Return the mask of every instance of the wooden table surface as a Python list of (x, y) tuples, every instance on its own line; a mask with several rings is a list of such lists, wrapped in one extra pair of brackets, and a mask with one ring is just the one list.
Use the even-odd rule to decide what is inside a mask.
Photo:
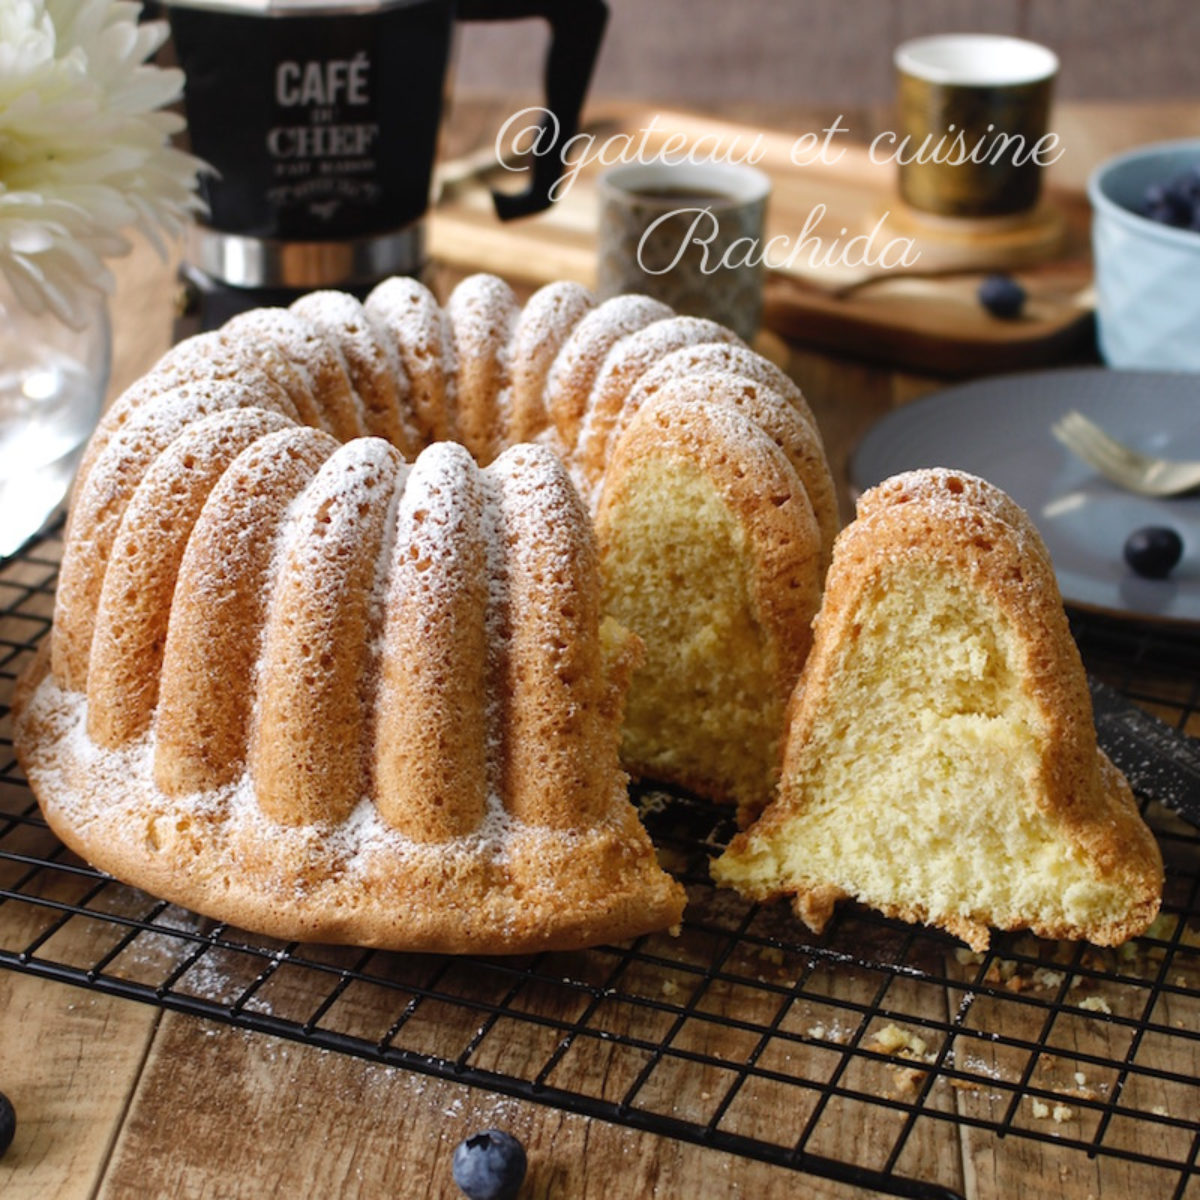
[[(12, 972), (0, 972), (0, 1088), (14, 1100), (20, 1121), (16, 1142), (0, 1165), (0, 1191), (7, 1199), (169, 1197), (456, 1196), (449, 1160), (456, 1142), (474, 1130), (500, 1124), (520, 1137), (530, 1152), (531, 1173), (523, 1195), (542, 1197), (851, 1197), (864, 1193), (737, 1157), (181, 1014)], [(1051, 1144), (966, 1135), (947, 1125), (945, 1139), (924, 1148), (926, 1175), (980, 1199), (1022, 1195), (1122, 1197), (1145, 1187), (1132, 1167), (1103, 1158), (1067, 1175)], [(791, 346), (786, 360), (818, 416), (837, 472), (858, 437), (878, 416), (939, 383)], [(169, 344), (174, 268), (142, 247), (114, 265), (120, 282), (112, 307), (115, 341), (114, 392), (147, 368)], [(1057, 116), (1069, 152), (1061, 168), (1077, 180), (1103, 155), (1134, 143), (1193, 132), (1200, 121), (1200, 102), (1133, 108), (1112, 106), (1068, 107)], [(454, 111), (446, 150), (456, 153), (487, 140), (509, 103), (460, 103)], [(729, 115), (786, 129), (819, 128), (827, 113), (744, 110)], [(859, 1127), (826, 1151), (854, 1160), (870, 1131)], [(0, 905), (0, 926), (22, 919), (16, 905)], [(869, 129), (877, 114), (850, 114), (851, 125)]]

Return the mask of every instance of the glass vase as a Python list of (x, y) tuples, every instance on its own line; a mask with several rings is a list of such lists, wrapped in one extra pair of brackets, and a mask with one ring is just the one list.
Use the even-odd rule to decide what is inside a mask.
[(87, 440), (96, 424), (104, 402), (111, 365), (111, 334), (106, 298), (97, 293), (89, 303), (87, 325), (76, 331), (49, 313), (34, 315), (18, 301), (0, 275), (0, 558), (11, 556), (46, 523), (66, 497)]

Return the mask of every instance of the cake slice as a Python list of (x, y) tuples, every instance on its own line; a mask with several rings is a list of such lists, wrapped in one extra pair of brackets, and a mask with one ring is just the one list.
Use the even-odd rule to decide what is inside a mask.
[(1124, 778), (1097, 747), (1084, 669), (1072, 640), (1047, 552), (1029, 518), (1000, 490), (963, 472), (930, 469), (897, 476), (861, 497), (856, 520), (838, 538), (810, 656), (792, 699), (779, 795), (757, 823), (739, 835), (712, 867), (715, 880), (759, 901), (790, 894), (798, 916), (819, 933), (839, 899), (851, 898), (899, 919), (938, 925), (982, 951), (993, 927), (1113, 945), (1144, 931), (1158, 912), (1163, 880), (1161, 855)]
[(633, 676), (622, 734), (622, 761), (637, 775), (671, 782), (737, 805), (746, 818), (761, 811), (775, 789), (788, 700), (809, 649), (812, 620), (819, 604), (821, 536), (806, 490), (781, 448), (739, 408), (695, 396), (661, 395), (639, 410), (618, 442), (595, 516), (604, 585), (604, 611), (644, 640), (647, 656)]

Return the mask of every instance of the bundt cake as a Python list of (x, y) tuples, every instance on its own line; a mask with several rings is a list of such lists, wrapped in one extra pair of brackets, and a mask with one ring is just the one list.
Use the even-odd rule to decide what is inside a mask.
[(1162, 859), (1124, 778), (1097, 747), (1085, 674), (1069, 630), (1047, 553), (1028, 516), (997, 488), (962, 472), (931, 470), (897, 476), (862, 496), (856, 519), (838, 539), (809, 658), (791, 703), (789, 736), (778, 798), (713, 864), (714, 878), (756, 900), (791, 894), (798, 916), (819, 932), (840, 898), (851, 898), (903, 920), (932, 922), (984, 950), (992, 927), (1112, 945), (1144, 931), (1158, 911), (1163, 881)]
[(685, 895), (663, 872), (627, 798), (618, 749), (626, 691), (631, 697), (624, 739), (627, 766), (758, 809), (776, 779), (785, 700), (801, 667), (835, 523), (832, 486), (810, 412), (792, 383), (717, 325), (675, 315), (643, 296), (600, 303), (574, 284), (550, 284), (521, 308), (501, 280), (477, 275), (460, 284), (443, 308), (419, 282), (392, 278), (365, 300), (319, 291), (282, 310), (256, 310), (175, 347), (106, 412), (86, 450), (72, 497), (52, 635), (18, 689), (16, 724), (20, 759), (54, 830), (74, 849), (117, 876), (204, 913), (283, 937), (423, 950), (505, 952), (580, 946), (677, 924)]

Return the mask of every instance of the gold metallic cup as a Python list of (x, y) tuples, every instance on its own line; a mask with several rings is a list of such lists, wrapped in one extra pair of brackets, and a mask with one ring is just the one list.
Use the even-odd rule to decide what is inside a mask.
[(951, 34), (916, 39), (901, 44), (893, 55), (898, 76), (899, 130), (893, 147), (881, 146), (882, 153), (894, 148), (902, 199), (913, 209), (936, 217), (981, 219), (1012, 218), (1032, 211), (1038, 203), (1044, 164), (1061, 151), (1047, 127), (1058, 58), (1050, 49), (1018, 38), (978, 34)]

